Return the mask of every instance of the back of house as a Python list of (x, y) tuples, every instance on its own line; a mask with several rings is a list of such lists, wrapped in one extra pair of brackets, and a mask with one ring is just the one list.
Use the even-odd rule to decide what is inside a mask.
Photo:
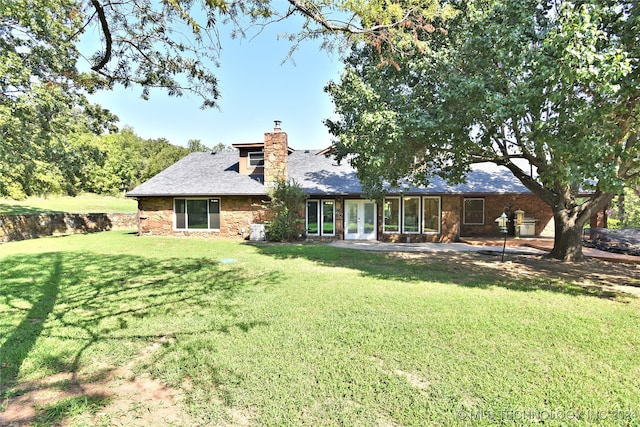
[[(330, 240), (375, 240), (391, 242), (453, 242), (463, 237), (500, 236), (501, 232), (495, 221), (504, 212), (509, 218), (508, 234), (523, 236), (553, 236), (554, 229), (552, 209), (530, 191), (505, 168), (488, 163), (475, 165), (463, 185), (451, 185), (435, 176), (425, 188), (406, 184), (403, 188), (392, 188), (379, 200), (366, 199), (356, 172), (347, 161), (337, 162), (331, 147), (320, 150), (295, 150), (289, 147), (287, 135), (277, 123), (273, 131), (264, 133), (262, 142), (234, 144), (235, 150), (215, 153), (199, 152), (190, 154), (126, 194), (138, 201), (139, 235), (203, 235), (214, 237), (249, 239), (262, 239), (264, 225), (271, 217), (269, 206), (269, 191), (279, 181), (293, 180), (309, 195), (304, 208), (305, 226), (303, 234), (309, 239)], [(604, 227), (605, 215), (601, 213), (592, 221), (593, 227)]]

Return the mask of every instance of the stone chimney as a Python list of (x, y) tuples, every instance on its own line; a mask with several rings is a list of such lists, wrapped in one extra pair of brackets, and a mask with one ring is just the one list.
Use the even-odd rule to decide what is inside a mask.
[(274, 187), (278, 180), (282, 180), (286, 181), (288, 178), (288, 145), (287, 134), (281, 130), (280, 125), (281, 121), (276, 120), (273, 132), (266, 132), (264, 135), (264, 184), (268, 187)]

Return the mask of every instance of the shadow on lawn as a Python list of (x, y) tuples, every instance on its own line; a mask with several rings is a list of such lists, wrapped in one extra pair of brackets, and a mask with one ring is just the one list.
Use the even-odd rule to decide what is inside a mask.
[(403, 281), (418, 281), (451, 283), (461, 286), (476, 288), (504, 287), (508, 289), (527, 292), (540, 290), (576, 296), (590, 296), (613, 299), (630, 297), (628, 293), (611, 288), (615, 285), (625, 285), (640, 288), (640, 280), (633, 279), (633, 274), (640, 274), (640, 269), (633, 265), (601, 265), (596, 262), (589, 264), (569, 264), (534, 256), (510, 256), (506, 259), (511, 262), (503, 263), (494, 257), (473, 253), (387, 253), (338, 248), (325, 245), (290, 244), (263, 245), (255, 245), (262, 254), (282, 259), (304, 258), (331, 267), (339, 267), (360, 270), (365, 276)]
[[(65, 372), (75, 374), (83, 368), (83, 357), (89, 350), (93, 358), (109, 343), (117, 342), (119, 348), (107, 347), (114, 353), (135, 353), (141, 346), (165, 341), (167, 337), (237, 331), (246, 332), (265, 323), (241, 317), (240, 309), (243, 297), (278, 280), (277, 273), (257, 274), (238, 266), (224, 265), (210, 259), (178, 258), (157, 259), (126, 255), (101, 255), (77, 252), (58, 252), (36, 255), (6, 256), (2, 261), (0, 277), (0, 304), (5, 306), (0, 326), (0, 351), (0, 400), (21, 391), (10, 389), (15, 386), (17, 377), (33, 371), (39, 376)], [(202, 318), (200, 311), (205, 309), (217, 315), (216, 320), (194, 321)], [(118, 354), (104, 356), (104, 364), (114, 363), (108, 358)]]
[[(3, 296), (11, 311), (26, 311), (21, 322), (6, 335), (6, 339), (0, 348), (0, 394), (17, 375), (21, 364), (28, 355), (43, 330), (44, 322), (51, 312), (57, 300), (62, 273), (62, 255), (53, 253), (38, 266), (43, 269), (37, 272), (41, 280), (31, 286), (25, 283), (28, 279), (30, 265), (16, 265), (13, 270), (8, 264), (3, 263), (2, 273), (3, 277), (2, 282), (9, 283), (12, 278), (17, 279), (16, 286), (1, 286)], [(24, 288), (29, 288), (27, 301), (31, 308), (16, 307), (12, 302), (12, 298), (20, 294), (26, 293)]]
[(14, 205), (6, 203), (0, 203), (0, 215), (27, 215), (31, 214), (54, 213), (63, 213), (63, 211), (47, 210), (40, 208), (32, 206), (20, 205)]

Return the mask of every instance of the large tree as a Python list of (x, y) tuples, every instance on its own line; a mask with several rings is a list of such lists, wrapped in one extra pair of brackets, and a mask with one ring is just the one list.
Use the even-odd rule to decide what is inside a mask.
[(328, 37), (335, 33), (345, 34), (377, 45), (380, 51), (397, 51), (416, 30), (430, 27), (429, 19), (448, 13), (449, 7), (440, 8), (438, 0), (407, 0), (402, 4), (387, 0), (376, 0), (367, 2), (337, 1), (301, 1), (273, 2), (261, 0), (242, 0), (227, 2), (220, 0), (0, 0), (0, 171), (5, 179), (0, 182), (0, 194), (16, 197), (54, 191), (70, 191), (82, 177), (75, 142), (88, 140), (80, 136), (86, 131), (101, 133), (110, 129), (117, 118), (104, 110), (87, 102), (86, 94), (99, 90), (108, 90), (118, 85), (139, 87), (143, 98), (148, 98), (153, 89), (163, 89), (176, 97), (189, 92), (202, 98), (202, 107), (216, 107), (219, 89), (215, 73), (220, 46), (218, 35), (222, 23), (229, 23), (234, 34), (243, 34), (246, 25), (264, 25), (298, 14), (305, 18), (299, 31), (290, 36), (293, 48), (305, 38)]
[(457, 2), (459, 13), (455, 18), (437, 25), (447, 31), (418, 34), (424, 45), (382, 64), (377, 50), (368, 45), (357, 44), (346, 62), (346, 69), (339, 83), (330, 83), (327, 88), (334, 101), (339, 119), (326, 122), (337, 139), (340, 156), (349, 158), (370, 194), (380, 193), (388, 183), (396, 184), (406, 178), (425, 185), (432, 176), (441, 176), (452, 182), (461, 182), (472, 163), (493, 162), (507, 168), (529, 189), (552, 208), (555, 222), (555, 244), (550, 256), (565, 260), (582, 259), (581, 231), (592, 215), (607, 205), (624, 184), (638, 180), (640, 156), (639, 126), (640, 112), (640, 8), (636, 1), (470, 0)]
[(0, 0), (0, 42), (10, 81), (3, 81), (2, 96), (15, 96), (26, 92), (34, 83), (45, 82), (62, 86), (68, 91), (111, 89), (115, 84), (139, 86), (145, 99), (153, 88), (166, 89), (170, 95), (178, 96), (188, 92), (198, 95), (203, 101), (202, 107), (214, 107), (219, 96), (218, 82), (214, 72), (221, 47), (219, 37), (222, 25), (234, 35), (243, 35), (247, 26), (264, 25), (296, 15), (304, 17), (302, 27), (289, 37), (298, 42), (308, 38), (329, 37), (336, 33), (364, 39), (382, 49), (399, 51), (416, 30), (432, 27), (430, 19), (451, 14), (451, 7), (440, 5), (439, 0), (407, 0), (401, 3), (389, 0), (374, 0), (366, 2), (336, 1), (301, 1), (273, 2), (261, 0), (239, 0), (228, 2), (221, 0), (124, 0), (115, 2), (102, 0)]

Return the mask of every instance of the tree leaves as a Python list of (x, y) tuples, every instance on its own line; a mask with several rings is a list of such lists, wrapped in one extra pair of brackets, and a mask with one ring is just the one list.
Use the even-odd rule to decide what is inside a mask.
[[(341, 155), (352, 160), (366, 189), (372, 193), (381, 189), (384, 182), (397, 183), (406, 177), (424, 185), (435, 174), (454, 181), (461, 178), (471, 163), (489, 161), (508, 167), (525, 185), (555, 209), (569, 209), (563, 217), (577, 219), (572, 229), (582, 226), (595, 211), (603, 207), (626, 182), (638, 182), (639, 141), (640, 94), (638, 22), (639, 8), (636, 2), (597, 0), (574, 2), (523, 0), (472, 1), (456, 2), (461, 14), (446, 22), (446, 33), (419, 33), (425, 48), (393, 57), (394, 66), (381, 65), (375, 48), (357, 45), (348, 59), (346, 71), (340, 82), (326, 87), (334, 101), (340, 119), (328, 121), (331, 132), (337, 137)], [(590, 200), (580, 205), (577, 195), (586, 188), (595, 190)], [(525, 167), (516, 158), (529, 164)]]

